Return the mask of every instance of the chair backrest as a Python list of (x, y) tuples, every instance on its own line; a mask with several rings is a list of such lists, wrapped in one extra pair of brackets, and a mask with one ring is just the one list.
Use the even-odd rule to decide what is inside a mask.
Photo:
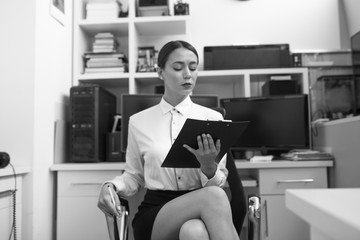
[(227, 158), (226, 167), (229, 173), (227, 179), (230, 190), (231, 196), (230, 202), (232, 213), (233, 222), (236, 229), (239, 235), (241, 231), (245, 217), (247, 213), (247, 204), (246, 200), (245, 193), (241, 180), (232, 155), (231, 151), (228, 151)]
[[(230, 190), (231, 196), (230, 203), (232, 212), (233, 222), (236, 229), (239, 235), (241, 231), (245, 217), (247, 213), (247, 206), (244, 188), (242, 184), (241, 179), (237, 169), (230, 149), (227, 153), (227, 158), (226, 167), (228, 171), (228, 176), (227, 180)], [(221, 107), (213, 108), (213, 109), (221, 113), (225, 119), (226, 113), (225, 109)]]

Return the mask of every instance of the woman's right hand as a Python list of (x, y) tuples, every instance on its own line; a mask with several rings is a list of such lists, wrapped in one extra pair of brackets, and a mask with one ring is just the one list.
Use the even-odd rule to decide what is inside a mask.
[(107, 215), (120, 217), (122, 214), (122, 212), (119, 198), (114, 189), (114, 185), (110, 183), (107, 183), (102, 186), (99, 197), (97, 207)]

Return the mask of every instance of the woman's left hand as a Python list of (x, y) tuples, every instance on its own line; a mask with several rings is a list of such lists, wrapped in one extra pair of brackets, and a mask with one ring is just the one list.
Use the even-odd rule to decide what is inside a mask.
[(203, 135), (197, 137), (198, 147), (198, 149), (194, 149), (189, 146), (185, 144), (183, 146), (189, 151), (195, 155), (201, 166), (201, 171), (202, 169), (203, 173), (209, 177), (213, 176), (216, 170), (216, 159), (221, 147), (220, 140), (217, 140), (215, 144), (214, 141), (210, 134), (201, 134)]

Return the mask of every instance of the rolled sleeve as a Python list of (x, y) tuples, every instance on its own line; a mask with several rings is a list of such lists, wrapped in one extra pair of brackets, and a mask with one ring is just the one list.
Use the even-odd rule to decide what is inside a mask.
[(228, 155), (225, 155), (221, 160), (217, 166), (216, 172), (215, 173), (213, 177), (209, 179), (205, 174), (201, 172), (201, 182), (203, 187), (210, 186), (218, 186), (222, 188), (224, 187), (227, 179), (228, 174), (228, 170), (226, 168), (226, 156)]

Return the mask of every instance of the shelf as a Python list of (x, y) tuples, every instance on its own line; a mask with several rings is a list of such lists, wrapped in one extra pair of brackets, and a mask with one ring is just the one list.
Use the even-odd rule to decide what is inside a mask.
[(100, 32), (111, 32), (115, 34), (116, 35), (128, 35), (129, 25), (128, 19), (124, 18), (125, 19), (119, 19), (112, 21), (102, 21), (84, 20), (80, 21), (79, 26), (82, 29), (92, 35), (93, 35)]
[(112, 72), (110, 73), (96, 73), (80, 74), (76, 77), (81, 81), (82, 80), (97, 80), (114, 79), (119, 79), (128, 80), (129, 76), (129, 73), (117, 72)]
[[(124, 87), (127, 88), (129, 87), (129, 83), (127, 78), (121, 78), (120, 76), (116, 76), (116, 74), (107, 74), (105, 75), (109, 75), (108, 78), (104, 78), (103, 74), (93, 74), (96, 75), (103, 76), (100, 78), (79, 78), (79, 81), (82, 83), (96, 84), (100, 85), (104, 87), (115, 88), (120, 88)], [(109, 76), (111, 75), (113, 75), (113, 76)]]
[(188, 19), (188, 16), (160, 16), (156, 17), (138, 17), (134, 22), (139, 35), (144, 36), (153, 36), (174, 35), (179, 35), (186, 34), (186, 19)]

